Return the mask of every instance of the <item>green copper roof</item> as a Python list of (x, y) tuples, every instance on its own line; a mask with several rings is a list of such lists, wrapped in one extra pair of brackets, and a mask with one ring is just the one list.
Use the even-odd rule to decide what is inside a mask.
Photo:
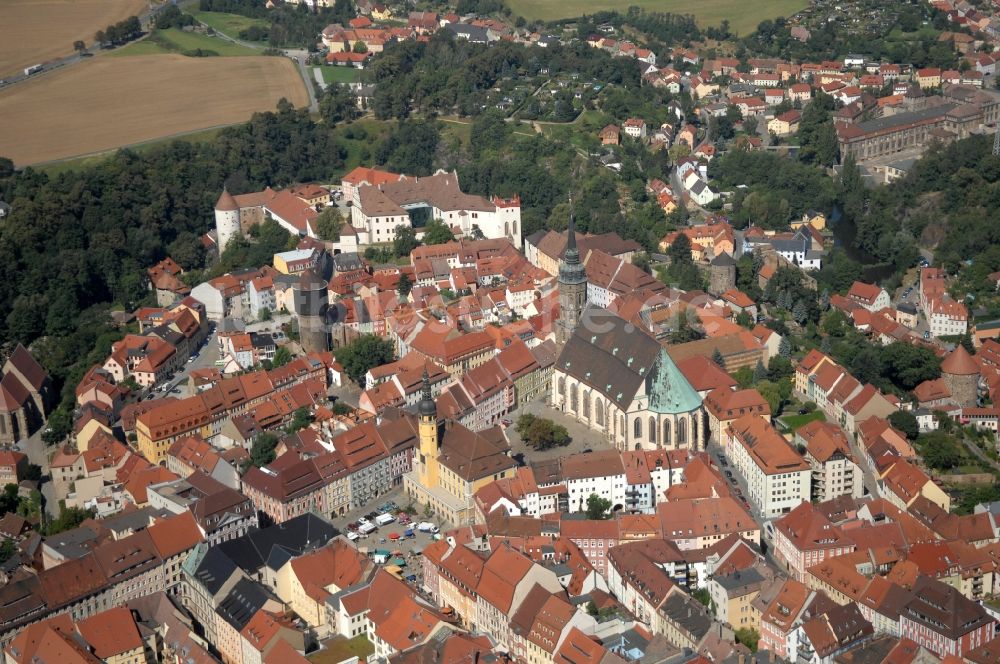
[(660, 414), (677, 414), (690, 412), (698, 409), (702, 402), (701, 397), (688, 382), (665, 349), (660, 349), (657, 359), (648, 376), (646, 384), (650, 410)]

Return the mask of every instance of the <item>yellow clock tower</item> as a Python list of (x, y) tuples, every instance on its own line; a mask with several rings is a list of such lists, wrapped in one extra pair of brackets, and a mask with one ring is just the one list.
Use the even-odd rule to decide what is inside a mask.
[(418, 475), (420, 484), (426, 488), (437, 487), (439, 479), (438, 457), (439, 447), (439, 432), (435, 402), (432, 396), (428, 373), (425, 369), (423, 376), (422, 398), (418, 405), (419, 419), (419, 454), (418, 463), (419, 471)]

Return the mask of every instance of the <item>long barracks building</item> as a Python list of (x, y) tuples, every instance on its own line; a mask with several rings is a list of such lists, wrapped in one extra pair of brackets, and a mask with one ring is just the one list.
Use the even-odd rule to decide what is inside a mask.
[(863, 122), (847, 124), (837, 123), (836, 128), (842, 160), (850, 153), (859, 161), (883, 156), (909, 149), (922, 147), (934, 139), (946, 141), (964, 138), (975, 132), (983, 130), (985, 126), (995, 124), (1000, 116), (1000, 97), (962, 85), (945, 86), (942, 97), (929, 99), (925, 108), (894, 114)]

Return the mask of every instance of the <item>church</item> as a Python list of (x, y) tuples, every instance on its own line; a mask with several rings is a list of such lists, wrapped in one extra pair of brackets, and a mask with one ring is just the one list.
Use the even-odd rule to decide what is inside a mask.
[(422, 398), (417, 407), (419, 418), (418, 430), (419, 447), (415, 454), (412, 471), (404, 475), (404, 488), (408, 496), (416, 502), (429, 506), (438, 518), (457, 526), (474, 524), (476, 512), (474, 495), (482, 487), (496, 480), (514, 476), (517, 466), (516, 460), (510, 456), (510, 447), (502, 430), (497, 426), (476, 433), (455, 421), (439, 419), (427, 372), (423, 374)]
[(559, 267), (559, 294), (560, 312), (555, 331), (561, 351), (553, 372), (551, 405), (603, 435), (618, 450), (673, 448), (704, 449), (706, 443), (705, 420), (701, 397), (688, 382), (661, 344), (637, 327), (603, 308), (587, 304), (587, 277), (576, 246), (574, 221), (571, 215), (566, 251)]

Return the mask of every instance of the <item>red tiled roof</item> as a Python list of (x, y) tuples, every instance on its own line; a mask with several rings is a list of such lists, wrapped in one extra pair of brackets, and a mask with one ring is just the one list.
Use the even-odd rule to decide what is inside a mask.
[(94, 650), (94, 654), (103, 660), (122, 655), (134, 650), (142, 650), (143, 642), (131, 612), (127, 607), (119, 606), (103, 612), (77, 623), (77, 628), (83, 638)]

